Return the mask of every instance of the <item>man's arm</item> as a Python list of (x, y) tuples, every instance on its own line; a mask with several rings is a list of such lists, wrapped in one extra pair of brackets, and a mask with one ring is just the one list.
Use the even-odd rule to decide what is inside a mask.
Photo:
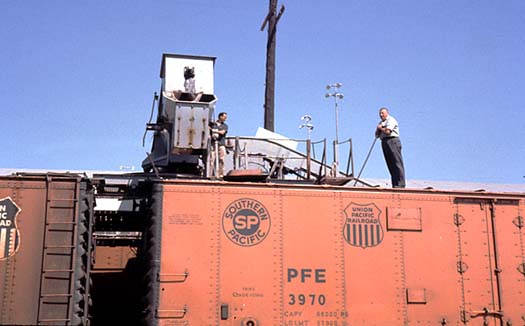
[(223, 129), (222, 129), (218, 132), (222, 135), (225, 135), (228, 131), (228, 126), (227, 124), (223, 124)]
[(375, 135), (377, 139), (379, 137), (381, 133), (383, 133), (388, 136), (391, 134), (392, 130), (387, 127), (382, 125), (382, 123), (379, 123), (376, 130)]

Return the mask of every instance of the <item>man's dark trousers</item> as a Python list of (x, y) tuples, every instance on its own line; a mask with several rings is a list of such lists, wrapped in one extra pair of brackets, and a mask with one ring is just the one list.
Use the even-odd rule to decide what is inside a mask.
[(405, 179), (404, 166), (401, 152), (402, 146), (399, 137), (387, 137), (382, 140), (382, 147), (384, 156), (391, 176), (392, 186), (395, 188), (405, 188)]

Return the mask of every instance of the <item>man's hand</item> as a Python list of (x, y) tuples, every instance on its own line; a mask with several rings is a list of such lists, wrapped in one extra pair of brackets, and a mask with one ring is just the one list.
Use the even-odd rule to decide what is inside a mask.
[(382, 130), (382, 126), (381, 123), (379, 124), (378, 125), (375, 132), (375, 136), (377, 139), (380, 135)]

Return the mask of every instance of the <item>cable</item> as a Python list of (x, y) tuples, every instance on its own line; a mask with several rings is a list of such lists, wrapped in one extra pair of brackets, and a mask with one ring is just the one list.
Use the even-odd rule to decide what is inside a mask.
[(362, 172), (363, 172), (365, 166), (371, 154), (375, 144), (377, 140), (376, 136), (375, 138), (374, 136), (374, 140), (370, 148), (367, 156), (363, 164), (363, 165), (360, 170), (356, 180), (355, 181), (354, 185), (355, 187), (360, 177)]

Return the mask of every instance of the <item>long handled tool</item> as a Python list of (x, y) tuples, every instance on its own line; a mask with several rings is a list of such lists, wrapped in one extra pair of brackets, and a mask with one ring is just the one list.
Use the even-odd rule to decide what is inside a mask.
[(362, 173), (367, 162), (371, 154), (375, 144), (377, 140), (376, 136), (375, 138), (374, 136), (374, 140), (370, 148), (366, 158), (363, 164), (355, 181), (354, 185), (355, 187), (357, 183), (360, 178), (361, 174)]

